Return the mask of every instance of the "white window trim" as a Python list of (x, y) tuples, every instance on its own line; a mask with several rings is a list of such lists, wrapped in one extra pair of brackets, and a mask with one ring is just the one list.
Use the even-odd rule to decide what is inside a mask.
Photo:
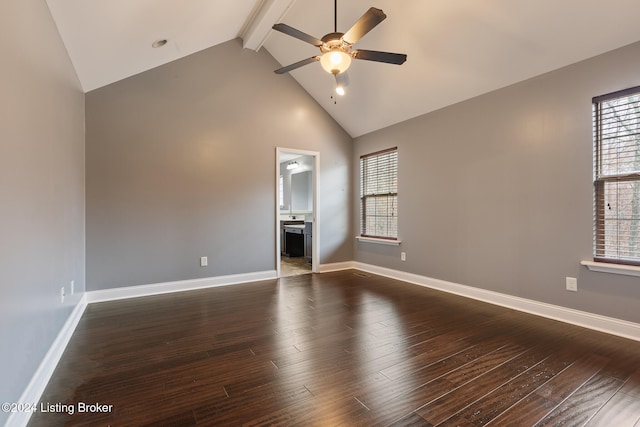
[[(606, 130), (602, 133), (602, 122), (601, 113), (609, 111), (614, 107), (604, 104), (609, 101), (640, 95), (640, 85), (592, 98), (593, 112), (594, 147), (594, 246), (593, 261), (582, 261), (581, 264), (594, 271), (635, 276), (640, 276), (640, 267), (634, 265), (624, 264), (625, 258), (617, 254), (606, 255), (606, 236), (602, 237), (600, 233), (604, 234), (608, 222), (604, 214), (599, 212), (605, 208), (598, 204), (598, 199), (606, 200), (605, 185), (609, 182), (617, 182), (618, 178), (630, 182), (637, 182), (637, 171), (626, 171), (622, 173), (602, 172), (602, 164), (609, 164), (606, 160), (601, 162), (597, 159), (601, 152), (606, 134)], [(622, 249), (618, 241), (615, 245), (616, 252)], [(617, 224), (619, 220), (617, 215), (612, 221)], [(617, 138), (618, 134), (611, 134), (608, 136)], [(616, 155), (614, 160), (618, 161), (620, 157)], [(628, 101), (625, 105), (630, 105), (633, 101)], [(637, 260), (637, 257), (629, 257), (633, 260)]]
[(363, 242), (379, 244), (395, 246), (397, 246), (401, 244), (401, 240), (395, 239), (386, 239), (370, 237), (358, 236), (355, 237), (358, 241)]
[(585, 266), (591, 271), (623, 275), (635, 276), (640, 277), (640, 267), (636, 266), (620, 264), (608, 263), (597, 262), (591, 261), (581, 261), (581, 265)]
[[(398, 146), (366, 154), (360, 156), (360, 219), (360, 234), (356, 238), (363, 241), (391, 245), (399, 245), (400, 243), (398, 236), (398, 217), (397, 213), (398, 205), (398, 190), (397, 186), (398, 164)], [(367, 233), (363, 233), (363, 207), (364, 195), (363, 182), (362, 180), (364, 176), (363, 174), (362, 163), (365, 158), (379, 157), (394, 152), (396, 161), (395, 173), (396, 179), (395, 198), (396, 196), (396, 225), (395, 236), (388, 236), (388, 238)], [(369, 195), (365, 197), (372, 197)]]

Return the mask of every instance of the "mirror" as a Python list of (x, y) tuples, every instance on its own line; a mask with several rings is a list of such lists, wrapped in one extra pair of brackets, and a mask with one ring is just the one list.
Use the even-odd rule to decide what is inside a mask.
[(298, 211), (308, 211), (312, 210), (312, 180), (311, 171), (305, 171), (291, 175), (291, 199), (292, 209)]

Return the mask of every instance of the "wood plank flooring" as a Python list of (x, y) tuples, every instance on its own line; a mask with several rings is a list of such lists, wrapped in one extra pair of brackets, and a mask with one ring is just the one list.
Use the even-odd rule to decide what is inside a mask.
[[(357, 271), (343, 271), (134, 299), (89, 305), (40, 401), (65, 404), (76, 409), (73, 414), (49, 412), (33, 414), (29, 426), (421, 426), (575, 426), (640, 427), (640, 343)], [(78, 402), (114, 405), (107, 413), (78, 413)]]

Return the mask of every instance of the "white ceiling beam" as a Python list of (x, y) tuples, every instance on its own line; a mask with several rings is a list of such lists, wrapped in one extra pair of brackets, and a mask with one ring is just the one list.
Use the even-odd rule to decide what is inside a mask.
[(249, 49), (256, 51), (260, 49), (271, 31), (273, 25), (279, 22), (290, 8), (294, 4), (296, 0), (262, 0), (252, 15), (246, 26), (241, 33), (241, 37), (243, 41), (243, 47)]

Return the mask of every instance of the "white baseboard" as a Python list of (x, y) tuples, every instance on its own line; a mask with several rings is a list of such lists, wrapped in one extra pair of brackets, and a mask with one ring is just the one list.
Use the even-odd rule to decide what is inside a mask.
[(318, 273), (324, 273), (352, 269), (356, 268), (356, 262), (352, 261), (348, 261), (346, 262), (333, 263), (325, 264), (321, 264), (318, 269)]
[(269, 271), (257, 272), (213, 277), (198, 279), (177, 281), (135, 286), (99, 290), (87, 292), (87, 302), (92, 303), (148, 296), (169, 293), (193, 290), (251, 282), (257, 281), (274, 279), (277, 277), (275, 269)]
[[(53, 373), (87, 306), (86, 296), (83, 296), (75, 307), (55, 339), (19, 400), (16, 402), (36, 404), (40, 399)], [(26, 426), (33, 412), (25, 411), (23, 412), (15, 412), (10, 415), (7, 421), (7, 426)]]
[(568, 308), (509, 295), (414, 274), (357, 262), (353, 268), (367, 272), (458, 295), (536, 315), (630, 339), (640, 342), (640, 324)]

